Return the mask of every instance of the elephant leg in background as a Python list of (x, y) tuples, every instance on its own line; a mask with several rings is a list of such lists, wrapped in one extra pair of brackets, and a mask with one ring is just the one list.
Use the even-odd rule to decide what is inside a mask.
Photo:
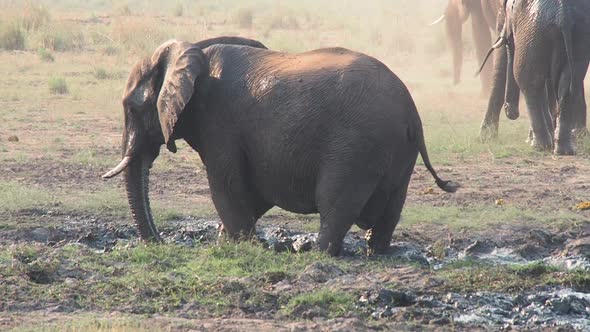
[[(486, 113), (480, 128), (480, 138), (482, 141), (486, 141), (497, 138), (499, 125), (499, 118), (505, 99), (507, 68), (507, 51), (506, 47), (501, 47), (494, 52), (493, 65), (493, 76), (491, 92), (490, 94)], [(499, 23), (497, 27), (498, 32), (502, 30), (503, 25)], [(499, 15), (498, 22), (503, 22), (503, 16)]]
[(334, 166), (329, 166), (322, 170), (322, 175), (318, 182), (317, 197), (318, 207), (320, 218), (319, 246), (321, 251), (326, 251), (331, 255), (335, 256), (341, 254), (342, 250), (342, 243), (346, 233), (357, 220), (366, 204), (375, 191), (378, 185), (379, 177), (366, 175), (361, 177), (357, 172), (343, 171), (342, 167), (346, 167), (347, 163), (342, 163), (342, 165)]
[[(479, 62), (484, 58), (489, 48), (492, 44), (492, 38), (489, 26), (479, 1), (477, 1), (477, 5), (472, 6), (471, 15), (472, 32), (476, 50), (476, 55)], [(479, 76), (482, 84), (481, 97), (488, 97), (490, 93), (492, 84), (493, 67), (493, 63), (487, 63), (482, 70)]]
[(580, 93), (577, 94), (577, 99), (575, 104), (576, 106), (575, 123), (575, 127), (574, 129), (576, 137), (580, 137), (584, 136), (588, 134), (587, 123), (587, 106), (585, 98), (585, 93), (584, 80), (581, 83), (581, 88)]
[(506, 84), (504, 100), (505, 100), (504, 107), (505, 113), (508, 119), (513, 120), (518, 119), (519, 115), (519, 107), (520, 89), (515, 79), (514, 74), (514, 45), (511, 40), (510, 40), (506, 46), (506, 55), (507, 59), (506, 70)]
[(399, 222), (403, 206), (405, 202), (409, 183), (413, 166), (412, 166), (406, 180), (400, 185), (396, 185), (392, 190), (382, 219), (377, 222), (374, 227), (367, 232), (368, 254), (381, 254), (386, 253), (390, 246), (394, 230)]

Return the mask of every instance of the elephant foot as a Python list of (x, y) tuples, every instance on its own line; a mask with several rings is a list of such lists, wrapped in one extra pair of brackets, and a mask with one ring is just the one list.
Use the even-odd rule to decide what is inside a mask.
[(564, 155), (571, 156), (576, 154), (576, 150), (575, 145), (572, 141), (566, 142), (562, 142), (558, 141), (556, 145), (554, 153), (557, 155)]
[(480, 133), (480, 140), (485, 143), (485, 142), (489, 142), (497, 139), (498, 135), (498, 126), (493, 124), (489, 124), (485, 122), (481, 124)]
[(551, 140), (543, 139), (545, 140), (540, 140), (535, 136), (533, 134), (533, 137), (530, 142), (530, 145), (535, 149), (542, 152), (551, 152), (553, 149), (553, 145)]
[(511, 103), (505, 103), (504, 106), (505, 113), (508, 119), (513, 120), (515, 120), (519, 118), (519, 110), (518, 106)]
[(381, 236), (373, 231), (373, 229), (369, 229), (365, 234), (365, 238), (368, 244), (367, 255), (371, 256), (374, 255), (383, 255), (389, 253), (390, 249), (391, 238), (386, 239)]

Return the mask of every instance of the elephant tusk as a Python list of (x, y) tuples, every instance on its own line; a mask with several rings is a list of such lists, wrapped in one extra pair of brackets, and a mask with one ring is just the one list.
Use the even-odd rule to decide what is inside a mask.
[(480, 74), (484, 67), (487, 62), (487, 61), (494, 50), (499, 48), (506, 43), (506, 38), (504, 37), (499, 37), (498, 39), (492, 46), (489, 50), (484, 59), (479, 69), (476, 73), (475, 76), (477, 76)]
[(493, 49), (497, 49), (503, 45), (505, 43), (506, 39), (504, 37), (500, 37), (492, 47)]
[(124, 170), (126, 169), (130, 162), (131, 158), (130, 156), (125, 156), (121, 162), (114, 168), (110, 171), (101, 176), (103, 177), (102, 178), (108, 179), (113, 177), (119, 174)]
[(436, 25), (443, 21), (446, 17), (446, 16), (444, 13), (443, 15), (433, 22), (428, 25), (431, 26)]

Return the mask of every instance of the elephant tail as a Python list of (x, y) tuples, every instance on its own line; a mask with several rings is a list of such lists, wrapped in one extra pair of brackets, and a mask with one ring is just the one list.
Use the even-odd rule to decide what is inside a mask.
[(438, 187), (442, 189), (443, 191), (452, 193), (456, 191), (460, 186), (459, 184), (451, 181), (447, 181), (443, 180), (438, 176), (431, 163), (428, 155), (425, 143), (422, 124), (419, 116), (417, 111), (414, 105), (414, 111), (412, 112), (414, 119), (414, 134), (411, 138), (414, 142), (423, 160), (424, 164), (428, 170), (434, 178)]

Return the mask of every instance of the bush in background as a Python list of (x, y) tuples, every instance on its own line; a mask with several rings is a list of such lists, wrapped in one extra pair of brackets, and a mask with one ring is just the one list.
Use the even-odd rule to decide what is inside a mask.
[(69, 91), (67, 84), (67, 83), (63, 77), (57, 76), (51, 76), (48, 82), (50, 94), (67, 94)]

